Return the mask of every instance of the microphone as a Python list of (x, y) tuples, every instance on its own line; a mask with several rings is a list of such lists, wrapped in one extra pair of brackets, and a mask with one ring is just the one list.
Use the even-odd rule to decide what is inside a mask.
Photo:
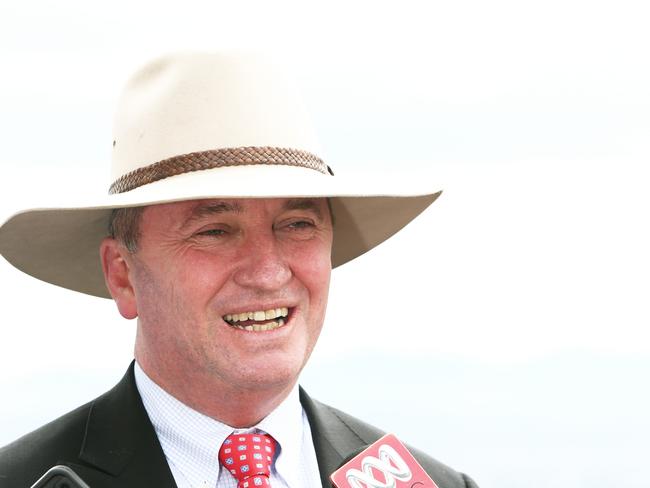
[(62, 465), (58, 465), (51, 468), (40, 478), (29, 488), (90, 488), (72, 469), (67, 466)]
[(372, 444), (352, 453), (330, 477), (331, 482), (335, 488), (439, 488), (436, 484), (428, 475), (404, 445), (392, 434), (387, 434)]

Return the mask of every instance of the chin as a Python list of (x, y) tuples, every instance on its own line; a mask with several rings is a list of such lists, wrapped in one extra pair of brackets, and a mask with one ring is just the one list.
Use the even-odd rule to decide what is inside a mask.
[(240, 374), (239, 378), (235, 379), (236, 384), (241, 384), (244, 388), (249, 389), (253, 388), (258, 389), (272, 389), (276, 388), (280, 391), (292, 387), (297, 380), (299, 374), (302, 369), (302, 365), (288, 364), (279, 364), (276, 362), (270, 362), (265, 364), (260, 365), (256, 368), (247, 370), (244, 374)]

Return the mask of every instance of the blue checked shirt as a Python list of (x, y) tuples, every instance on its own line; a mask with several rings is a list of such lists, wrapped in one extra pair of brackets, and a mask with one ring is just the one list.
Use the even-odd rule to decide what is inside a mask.
[(299, 400), (297, 385), (282, 403), (255, 427), (248, 429), (235, 429), (202, 414), (185, 405), (162, 389), (148, 377), (136, 362), (135, 369), (136, 384), (146, 410), (155, 430), (178, 488), (237, 488), (237, 481), (227, 470), (220, 466), (218, 452), (224, 440), (232, 433), (266, 432), (278, 442), (276, 463), (272, 469), (270, 481), (272, 488), (321, 488), (320, 477), (309, 424)]

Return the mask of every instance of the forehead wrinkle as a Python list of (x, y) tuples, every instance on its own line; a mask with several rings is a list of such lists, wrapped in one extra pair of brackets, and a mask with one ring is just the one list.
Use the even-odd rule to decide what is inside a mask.
[(181, 228), (185, 228), (193, 222), (200, 219), (214, 215), (220, 215), (230, 213), (235, 213), (237, 214), (242, 213), (243, 209), (241, 205), (237, 202), (215, 201), (217, 202), (204, 203), (200, 203), (192, 209), (189, 217), (185, 221)]

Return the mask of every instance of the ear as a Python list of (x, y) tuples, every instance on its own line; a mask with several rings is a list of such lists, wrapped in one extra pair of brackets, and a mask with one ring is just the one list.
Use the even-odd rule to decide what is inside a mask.
[(105, 281), (111, 295), (116, 303), (119, 311), (122, 316), (127, 319), (132, 319), (137, 317), (137, 305), (133, 286), (131, 281), (130, 268), (127, 260), (128, 250), (121, 244), (111, 237), (105, 237), (100, 246), (100, 254)]

